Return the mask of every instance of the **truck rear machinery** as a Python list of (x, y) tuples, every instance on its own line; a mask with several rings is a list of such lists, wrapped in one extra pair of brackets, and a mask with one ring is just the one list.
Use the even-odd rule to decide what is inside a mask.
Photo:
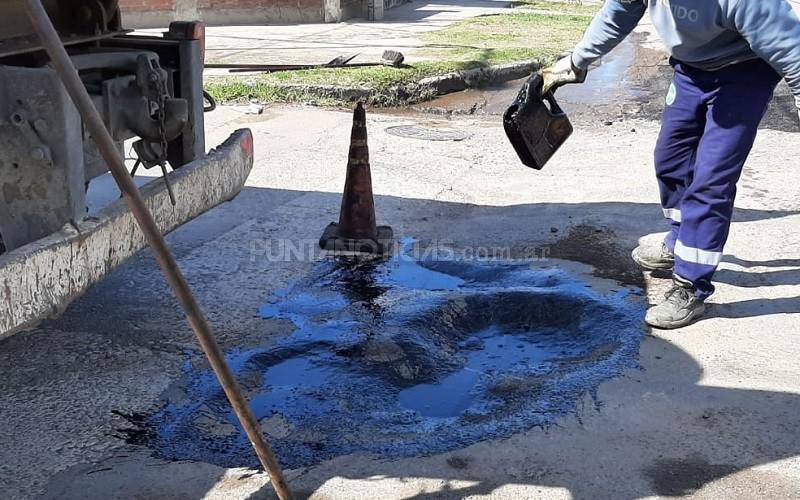
[[(146, 244), (122, 200), (89, 215), (86, 207), (89, 182), (109, 171), (27, 19), (23, 0), (6, 0), (0, 4), (0, 240), (0, 337), (11, 334), (63, 309), (67, 304)], [(43, 4), (121, 154), (129, 143), (136, 156), (134, 167), (159, 167), (165, 176), (144, 186), (141, 190), (163, 233), (169, 231), (239, 193), (252, 166), (252, 138), (248, 130), (237, 131), (224, 144), (206, 155), (204, 124), (204, 99), (202, 83), (204, 32), (202, 24), (189, 22), (173, 23), (163, 36), (137, 36), (123, 28), (117, 0), (45, 0)], [(175, 170), (167, 176), (167, 165)]]

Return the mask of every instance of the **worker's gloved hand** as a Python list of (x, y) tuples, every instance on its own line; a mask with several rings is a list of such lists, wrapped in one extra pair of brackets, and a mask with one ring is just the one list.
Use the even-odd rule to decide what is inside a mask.
[[(795, 96), (795, 101), (798, 112), (798, 117), (800, 120), (800, 96)], [(800, 121), (799, 120), (798, 125), (800, 125)]]
[(550, 92), (565, 84), (578, 83), (583, 83), (587, 75), (587, 70), (582, 70), (574, 66), (572, 62), (572, 55), (571, 53), (561, 58), (552, 65), (544, 69), (542, 73), (543, 79), (543, 83), (542, 94)]

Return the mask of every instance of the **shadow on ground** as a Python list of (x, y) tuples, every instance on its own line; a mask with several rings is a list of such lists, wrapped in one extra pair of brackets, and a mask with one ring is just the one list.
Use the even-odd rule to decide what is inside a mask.
[[(587, 425), (585, 430), (568, 424), (566, 430), (557, 428), (535, 431), (509, 439), (499, 446), (516, 449), (509, 459), (496, 451), (494, 457), (485, 455), (486, 448), (479, 445), (445, 456), (421, 460), (421, 463), (368, 461), (358, 467), (358, 475), (352, 475), (353, 464), (346, 460), (333, 460), (292, 481), (300, 498), (310, 497), (330, 480), (373, 480), (380, 484), (382, 478), (396, 478), (400, 483), (428, 478), (444, 482), (441, 490), (402, 496), (419, 500), (453, 500), (496, 493), (512, 485), (565, 488), (575, 500), (600, 498), (633, 499), (655, 495), (672, 497), (691, 494), (715, 481), (742, 481), (736, 491), (748, 496), (758, 491), (766, 498), (795, 497), (800, 493), (798, 482), (749, 471), (740, 479), (732, 477), (752, 467), (800, 455), (800, 437), (794, 430), (795, 416), (800, 409), (800, 395), (779, 392), (731, 389), (698, 385), (703, 370), (691, 356), (664, 340), (651, 338), (643, 344), (643, 355), (644, 373), (630, 373), (620, 384), (630, 391), (625, 397), (626, 407), (584, 409), (582, 417)], [(250, 496), (252, 500), (272, 497), (271, 489), (269, 484)]]

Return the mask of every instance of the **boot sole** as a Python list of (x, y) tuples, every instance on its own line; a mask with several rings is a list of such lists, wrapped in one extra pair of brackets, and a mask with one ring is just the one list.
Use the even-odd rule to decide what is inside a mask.
[(665, 323), (658, 324), (648, 321), (646, 316), (645, 319), (645, 323), (654, 328), (662, 330), (672, 330), (688, 326), (698, 319), (699, 317), (703, 315), (706, 309), (705, 304), (693, 311), (690, 315), (683, 319), (675, 321), (669, 321)]
[(641, 260), (634, 251), (631, 255), (634, 262), (640, 267), (646, 270), (654, 271), (663, 270), (672, 270), (674, 267), (674, 261), (659, 263), (652, 263)]

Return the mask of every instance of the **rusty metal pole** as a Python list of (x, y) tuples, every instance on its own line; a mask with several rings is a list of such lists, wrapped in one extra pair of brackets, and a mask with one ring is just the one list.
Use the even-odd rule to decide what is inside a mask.
[(50, 57), (53, 66), (78, 110), (147, 240), (165, 276), (186, 314), (188, 320), (217, 377), (252, 444), (261, 463), (268, 473), (275, 491), (281, 500), (291, 500), (292, 496), (279, 464), (266, 441), (255, 417), (220, 349), (200, 308), (135, 184), (129, 175), (112, 139), (81, 80), (40, 0), (26, 0), (27, 12), (35, 30)]

